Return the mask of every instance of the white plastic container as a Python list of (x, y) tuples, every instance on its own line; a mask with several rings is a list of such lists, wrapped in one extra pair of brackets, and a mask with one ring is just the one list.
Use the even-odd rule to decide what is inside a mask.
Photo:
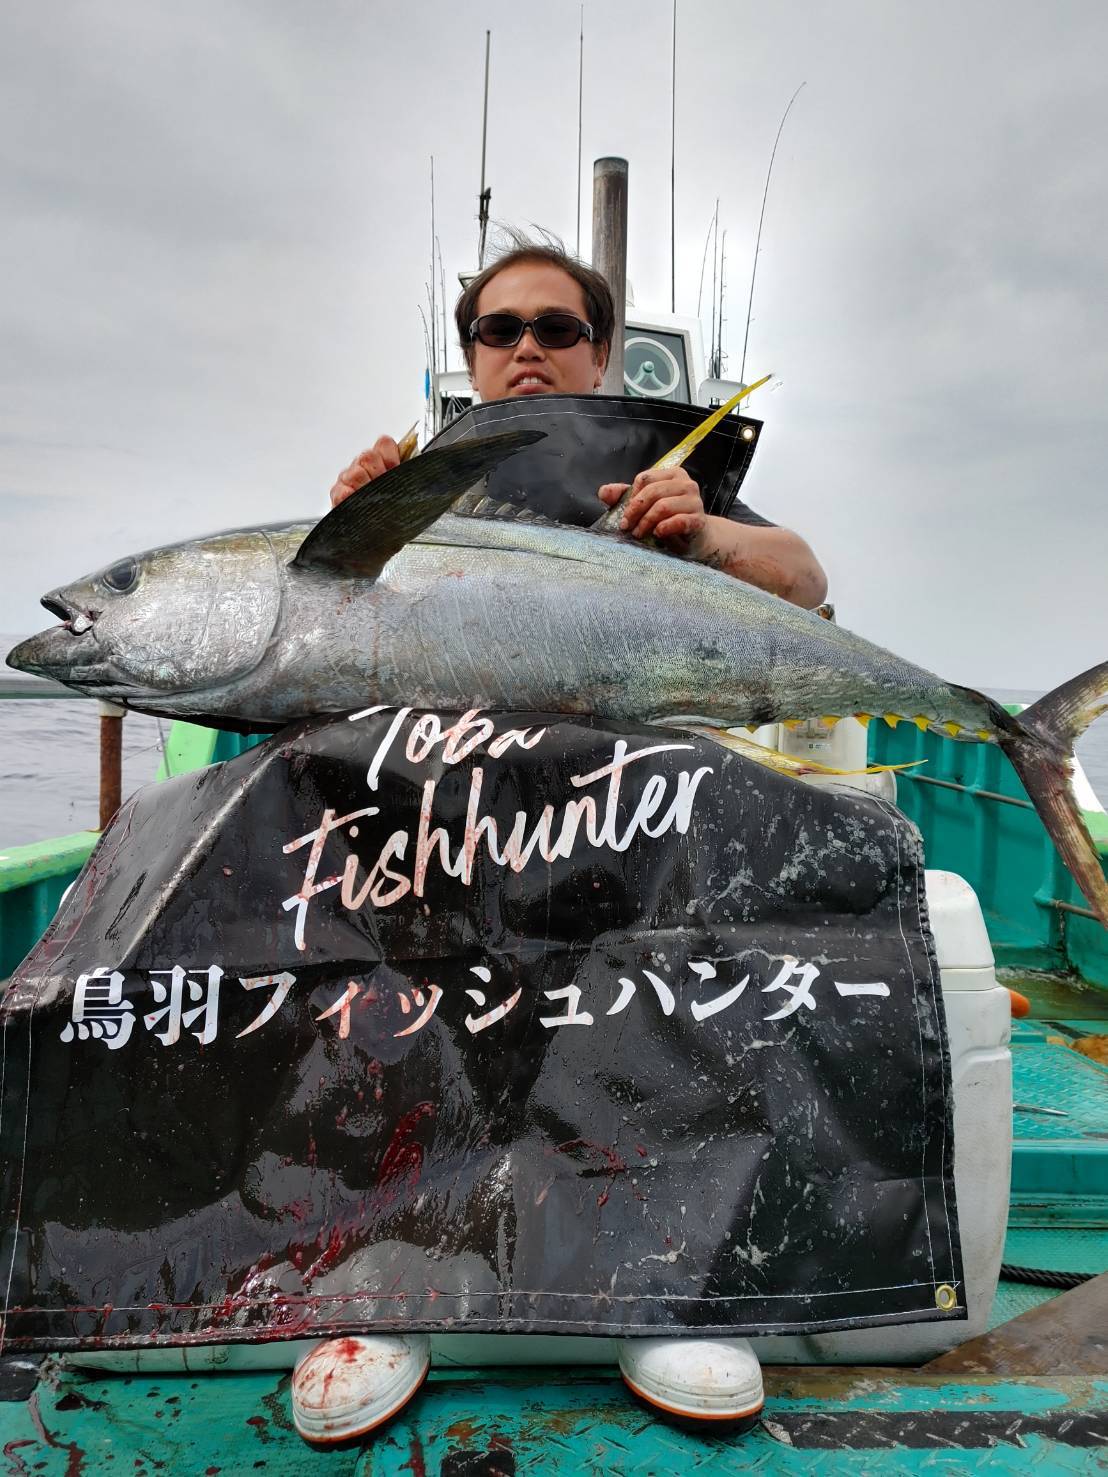
[[(805, 1336), (774, 1336), (751, 1340), (764, 1363), (919, 1364), (984, 1331), (996, 1290), (1007, 1221), (1012, 1139), (1011, 1032), (1010, 995), (996, 980), (992, 951), (976, 895), (966, 882), (951, 872), (927, 871), (926, 891), (947, 1019), (954, 1099), (955, 1181), (965, 1280), (958, 1294), (968, 1300), (968, 1321), (938, 1321)], [(439, 1366), (545, 1365), (562, 1367), (615, 1364), (617, 1342), (612, 1338), (516, 1334), (454, 1333), (432, 1336), (432, 1361)], [(289, 1368), (310, 1343), (290, 1343), (98, 1352), (71, 1355), (72, 1362), (125, 1370)]]
[(868, 742), (866, 728), (855, 717), (845, 717), (830, 727), (818, 719), (807, 719), (791, 729), (782, 723), (763, 726), (750, 734), (756, 742), (803, 761), (811, 761), (833, 769), (855, 772), (838, 775), (806, 774), (803, 780), (817, 788), (846, 788), (861, 791), (896, 803), (896, 775), (888, 770), (871, 776), (861, 772), (867, 767)]

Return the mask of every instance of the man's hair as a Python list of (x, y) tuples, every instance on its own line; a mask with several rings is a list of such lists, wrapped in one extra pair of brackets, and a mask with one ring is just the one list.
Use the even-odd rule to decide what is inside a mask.
[(468, 366), (472, 369), (474, 346), (469, 337), (469, 329), (477, 314), (477, 302), (484, 287), (500, 272), (519, 263), (534, 262), (552, 265), (561, 269), (583, 288), (587, 318), (594, 330), (593, 349), (596, 355), (602, 345), (610, 349), (615, 322), (615, 311), (611, 289), (603, 276), (566, 251), (559, 239), (545, 232), (543, 240), (534, 240), (513, 229), (501, 228), (507, 247), (465, 287), (455, 307), (455, 320), (460, 343)]

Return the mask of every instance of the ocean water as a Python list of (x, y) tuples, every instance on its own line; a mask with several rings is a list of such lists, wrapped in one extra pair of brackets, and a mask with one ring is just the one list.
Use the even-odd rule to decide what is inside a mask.
[[(98, 806), (98, 710), (91, 700), (0, 699), (0, 854), (7, 848), (96, 827)], [(145, 715), (128, 715), (123, 724), (123, 794), (127, 795), (155, 777), (169, 723)], [(1094, 790), (1108, 807), (1108, 717), (1093, 725), (1078, 745), (1078, 755)], [(995, 690), (993, 695), (1005, 702), (1030, 702), (1040, 695), (1036, 692)], [(6, 651), (20, 638), (0, 636), (0, 650)]]

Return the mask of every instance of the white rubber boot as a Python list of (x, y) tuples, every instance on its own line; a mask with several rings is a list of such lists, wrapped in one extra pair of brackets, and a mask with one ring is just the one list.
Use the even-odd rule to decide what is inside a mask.
[(624, 1381), (637, 1396), (660, 1413), (687, 1422), (710, 1424), (725, 1423), (737, 1429), (754, 1425), (763, 1407), (764, 1393), (760, 1365), (747, 1339), (733, 1338), (650, 1337), (620, 1340), (619, 1365)]
[(294, 1424), (301, 1437), (315, 1444), (332, 1445), (362, 1437), (397, 1413), (414, 1397), (426, 1378), (430, 1361), (430, 1340), (427, 1334), (349, 1336), (324, 1340), (296, 1363), (291, 1382), (291, 1399)]

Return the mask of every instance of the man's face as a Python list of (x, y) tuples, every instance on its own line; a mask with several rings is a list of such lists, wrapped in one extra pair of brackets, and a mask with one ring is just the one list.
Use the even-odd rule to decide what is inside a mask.
[[(483, 401), (548, 393), (588, 394), (601, 385), (607, 350), (601, 346), (598, 357), (591, 342), (584, 338), (568, 349), (549, 349), (539, 345), (528, 329), (513, 348), (491, 348), (479, 342), (473, 343), (472, 383)], [(497, 273), (481, 291), (474, 316), (495, 312), (512, 312), (527, 321), (546, 311), (568, 312), (588, 323), (583, 287), (558, 266), (542, 262), (520, 262)]]

